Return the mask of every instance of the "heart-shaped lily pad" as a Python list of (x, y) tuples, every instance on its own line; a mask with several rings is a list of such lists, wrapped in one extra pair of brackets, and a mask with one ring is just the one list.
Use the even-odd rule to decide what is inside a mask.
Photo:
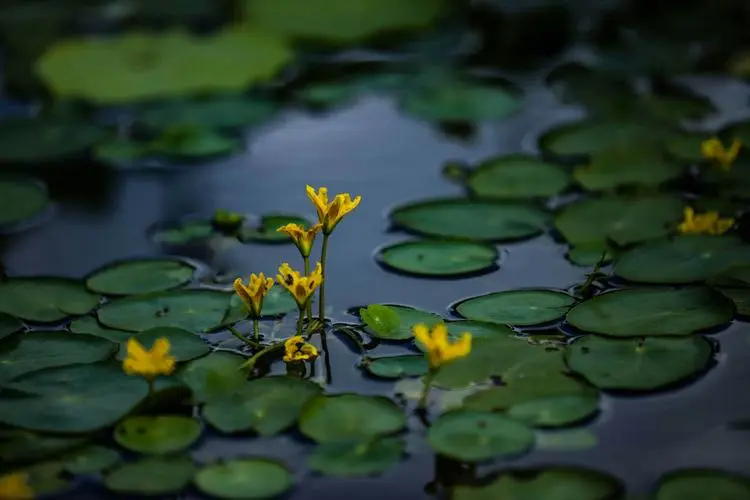
[(497, 267), (498, 253), (494, 246), (472, 242), (416, 240), (393, 244), (379, 250), (376, 258), (385, 268), (408, 274), (420, 276), (452, 278), (474, 276), (494, 271)]
[(426, 324), (431, 327), (442, 321), (442, 318), (437, 314), (405, 306), (393, 305), (387, 305), (388, 309), (397, 314), (399, 318), (398, 323), (394, 322), (382, 323), (377, 329), (368, 327), (366, 331), (372, 336), (386, 340), (407, 340), (413, 337), (412, 329), (414, 325), (421, 323)]
[(476, 392), (466, 397), (463, 402), (463, 408), (476, 411), (494, 411), (505, 410), (514, 406), (542, 399), (564, 396), (585, 394), (590, 386), (560, 372), (552, 372), (539, 375), (532, 374), (526, 377), (513, 380), (505, 384), (493, 387)]
[(463, 317), (471, 320), (520, 326), (540, 324), (554, 321), (562, 317), (575, 302), (573, 297), (565, 293), (552, 290), (546, 290), (522, 289), (497, 292), (463, 300), (454, 306), (457, 313)]
[(370, 439), (362, 441), (342, 442), (335, 442), (318, 445), (308, 459), (308, 465), (311, 469), (328, 475), (342, 477), (370, 476), (384, 472), (398, 462), (404, 454), (405, 446), (404, 439), (397, 437), (383, 437), (385, 438)]
[(200, 436), (202, 432), (202, 426), (199, 421), (189, 417), (174, 415), (164, 415), (160, 416), (135, 416), (126, 418), (118, 424), (114, 431), (114, 438), (117, 443), (126, 449), (140, 453), (162, 455), (184, 450), (193, 444)]
[(0, 179), (0, 199), (4, 200), (0, 208), (0, 228), (10, 226), (24, 222), (35, 217), (45, 211), (48, 207), (50, 202), (46, 190), (39, 184), (30, 180), (20, 179)]
[(470, 173), (467, 180), (467, 185), (474, 195), (481, 197), (504, 199), (544, 197), (549, 197), (557, 195), (566, 189), (570, 183), (570, 178), (567, 172), (559, 166), (526, 155), (507, 155), (486, 160)]
[(205, 402), (230, 396), (234, 391), (247, 383), (247, 376), (239, 367), (247, 360), (242, 356), (228, 352), (216, 351), (190, 362), (180, 371), (181, 380), (192, 390), (193, 397), (196, 402)]
[(288, 490), (292, 485), (292, 473), (282, 464), (275, 461), (263, 459), (236, 459), (203, 466), (195, 473), (194, 482), (200, 491), (210, 496), (222, 499), (236, 499), (249, 500), (274, 498)]
[(396, 226), (417, 234), (461, 240), (488, 241), (516, 240), (536, 236), (545, 230), (549, 218), (546, 213), (532, 205), (520, 203), (484, 200), (476, 200), (456, 198), (446, 198), (419, 202), (397, 208), (391, 214), (391, 218)]
[(177, 456), (178, 457), (146, 457), (134, 462), (128, 462), (109, 472), (104, 478), (104, 485), (111, 491), (122, 494), (133, 495), (160, 495), (177, 494), (189, 485), (196, 468), (190, 458)]
[(464, 461), (480, 461), (496, 457), (518, 455), (529, 450), (534, 445), (534, 435), (532, 430), (525, 425), (512, 419), (494, 413), (461, 411), (447, 413), (443, 415), (433, 423), (428, 432), (427, 440), (429, 444), (436, 452), (449, 457)]
[(712, 358), (713, 350), (710, 343), (701, 336), (677, 338), (614, 339), (592, 336), (577, 340), (566, 352), (566, 362), (571, 370), (581, 375), (594, 385), (602, 389), (617, 390), (645, 391), (660, 389), (692, 377), (704, 370)]
[(584, 393), (565, 395), (551, 396), (515, 404), (508, 409), (506, 415), (534, 427), (556, 427), (574, 424), (590, 417), (598, 411), (598, 395), (596, 391), (588, 391)]
[(622, 337), (667, 336), (680, 336), (731, 322), (734, 315), (733, 303), (721, 294), (707, 287), (688, 287), (679, 289), (655, 287), (618, 290), (602, 294), (579, 304), (569, 311), (567, 319), (570, 324), (584, 331), (601, 334)]
[(55, 322), (66, 318), (71, 315), (86, 314), (98, 305), (101, 297), (86, 290), (83, 283), (72, 279), (45, 277), (37, 278), (13, 278), (0, 283), (0, 311), (15, 317), (29, 321), (46, 322)]
[(426, 359), (424, 355), (401, 355), (397, 356), (384, 356), (368, 359), (364, 365), (367, 371), (373, 375), (383, 378), (392, 378), (413, 377), (425, 375), (428, 371), (429, 367)]
[(87, 278), (86, 285), (92, 291), (107, 295), (129, 295), (164, 291), (184, 285), (192, 279), (195, 269), (192, 265), (180, 260), (172, 259), (149, 259), (145, 260), (134, 260), (116, 263), (97, 271)]
[(72, 333), (83, 334), (99, 337), (117, 343), (125, 342), (129, 338), (133, 336), (133, 332), (109, 328), (104, 326), (99, 323), (96, 317), (92, 316), (84, 316), (71, 321), (69, 327)]

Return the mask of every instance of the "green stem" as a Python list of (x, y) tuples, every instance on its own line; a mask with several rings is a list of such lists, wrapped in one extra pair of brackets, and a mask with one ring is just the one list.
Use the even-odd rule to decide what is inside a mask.
[[(304, 266), (304, 272), (305, 276), (309, 276), (310, 272), (310, 265), (309, 256), (303, 256)], [(306, 312), (308, 320), (311, 321), (312, 319), (312, 300), (309, 300), (306, 308)]]
[(319, 288), (319, 319), (323, 322), (325, 322), (325, 285), (327, 280), (326, 271), (326, 264), (327, 250), (329, 235), (324, 233), (321, 252), (321, 258), (320, 260), (323, 280), (322, 281)]
[(426, 410), (428, 397), (434, 378), (435, 374), (435, 370), (430, 369), (424, 378), (423, 391), (420, 400), (418, 404), (418, 409), (422, 410)]
[(246, 369), (248, 372), (252, 372), (258, 360), (265, 355), (280, 349), (284, 349), (284, 342), (278, 342), (267, 346), (255, 354), (239, 367), (240, 370)]
[(305, 307), (303, 306), (299, 308), (299, 314), (297, 322), (297, 335), (302, 335), (303, 327), (303, 322), (305, 314)]
[[(259, 343), (253, 341), (249, 339), (232, 326), (227, 324), (227, 328), (230, 332), (234, 336), (244, 343), (250, 346), (255, 349), (263, 349), (263, 346)], [(254, 325), (257, 325), (257, 320), (258, 319), (254, 320)]]
[(255, 342), (259, 343), (260, 341), (260, 337), (259, 322), (257, 318), (253, 318), (253, 329)]

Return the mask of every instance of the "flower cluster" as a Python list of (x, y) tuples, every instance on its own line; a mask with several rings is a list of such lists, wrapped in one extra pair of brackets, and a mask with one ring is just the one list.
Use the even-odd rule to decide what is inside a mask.
[(678, 226), (679, 231), (684, 234), (702, 234), (721, 235), (730, 229), (734, 224), (734, 219), (730, 218), (721, 218), (718, 212), (714, 211), (710, 211), (704, 214), (695, 214), (695, 210), (688, 206), (684, 211), (684, 220)]
[(127, 355), (123, 362), (123, 368), (126, 373), (130, 375), (140, 375), (150, 381), (158, 375), (169, 375), (173, 373), (176, 365), (176, 358), (170, 354), (170, 341), (166, 338), (159, 338), (153, 344), (150, 350), (146, 349), (136, 338), (132, 337), (127, 341)]
[(739, 154), (742, 144), (738, 138), (734, 138), (729, 148), (725, 148), (718, 138), (713, 137), (701, 143), (701, 152), (704, 158), (715, 161), (720, 168), (725, 171), (731, 170), (732, 165)]
[(283, 360), (288, 363), (292, 363), (311, 360), (318, 356), (318, 352), (316, 347), (305, 341), (304, 336), (296, 335), (286, 340), (284, 345), (285, 353)]

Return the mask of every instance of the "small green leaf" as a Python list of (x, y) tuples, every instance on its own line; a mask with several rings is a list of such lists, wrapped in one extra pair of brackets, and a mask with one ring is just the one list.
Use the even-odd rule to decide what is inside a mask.
[(400, 327), (401, 322), (399, 314), (392, 308), (385, 305), (375, 304), (371, 304), (366, 308), (361, 308), (359, 312), (360, 316), (367, 326), (375, 332), (383, 336), (388, 336), (397, 331)]

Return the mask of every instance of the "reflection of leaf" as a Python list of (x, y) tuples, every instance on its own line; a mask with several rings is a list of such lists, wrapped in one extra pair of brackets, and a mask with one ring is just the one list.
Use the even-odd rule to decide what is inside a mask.
[(360, 308), (360, 316), (367, 326), (380, 335), (387, 335), (396, 331), (400, 328), (400, 317), (394, 309), (388, 306), (376, 304), (372, 304), (365, 308)]

